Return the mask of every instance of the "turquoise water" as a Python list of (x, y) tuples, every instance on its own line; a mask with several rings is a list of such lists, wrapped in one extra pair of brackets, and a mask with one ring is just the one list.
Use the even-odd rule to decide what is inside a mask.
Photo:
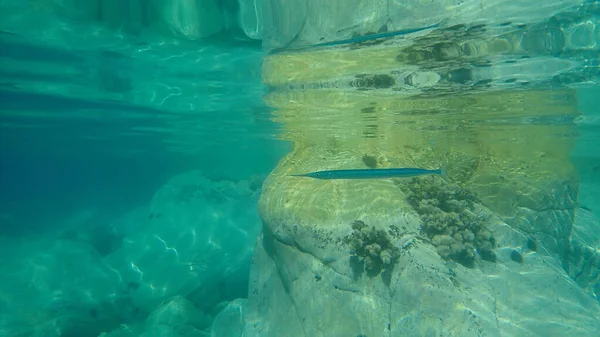
[[(148, 313), (123, 299), (105, 261), (123, 246), (124, 238), (132, 239), (155, 221), (166, 219), (154, 200), (156, 191), (171, 187), (181, 175), (199, 173), (190, 179), (191, 189), (182, 188), (181, 198), (191, 198), (190, 205), (176, 206), (175, 213), (203, 214), (211, 218), (201, 224), (196, 251), (187, 254), (186, 269), (222, 263), (213, 274), (216, 279), (199, 289), (212, 296), (190, 295), (202, 299), (193, 331), (210, 331), (210, 324), (221, 302), (247, 296), (249, 253), (260, 226), (256, 206), (260, 184), (290, 145), (275, 140), (276, 125), (269, 119), (269, 110), (260, 99), (265, 89), (260, 78), (262, 51), (258, 42), (237, 39), (230, 33), (202, 42), (179, 39), (167, 34), (143, 36), (121, 31), (96, 18), (85, 19), (75, 15), (61, 15), (59, 5), (47, 3), (49, 11), (27, 13), (27, 7), (13, 8), (4, 2), (0, 38), (0, 229), (2, 274), (0, 302), (0, 336), (94, 336), (146, 320)], [(209, 239), (218, 228), (232, 228), (214, 239), (224, 247), (215, 248), (212, 257), (203, 262), (195, 255), (210, 252)], [(217, 274), (235, 275), (230, 281), (217, 279)], [(201, 186), (206, 188), (207, 197), (194, 194)], [(199, 287), (188, 285), (182, 293)]]
[[(263, 225), (258, 206), (264, 181), (293, 148), (292, 144), (303, 131), (324, 162), (342, 161), (350, 150), (319, 150), (321, 136), (328, 145), (367, 139), (388, 140), (401, 131), (428, 134), (427, 146), (434, 148), (451, 139), (471, 139), (473, 130), (507, 131), (512, 137), (493, 136), (502, 148), (527, 147), (527, 143), (511, 144), (520, 127), (534, 125), (548, 126), (542, 137), (569, 140), (567, 165), (575, 165), (577, 200), (548, 202), (573, 216), (566, 232), (558, 234), (570, 248), (557, 254), (545, 232), (534, 238), (543, 246), (538, 255), (563, 269), (559, 274), (576, 286), (584, 315), (595, 316), (600, 290), (600, 108), (598, 73), (600, 36), (598, 2), (588, 1), (523, 28), (518, 22), (465, 27), (444, 27), (425, 38), (406, 50), (395, 44), (413, 30), (399, 30), (398, 35), (381, 32), (373, 38), (335, 38), (317, 43), (299, 38), (290, 42), (290, 53), (339, 48), (346, 50), (377, 47), (378, 42), (398, 49), (395, 60), (409, 65), (403, 70), (365, 63), (363, 71), (353, 75), (341, 65), (340, 72), (325, 79), (284, 70), (265, 84), (261, 73), (264, 57), (286, 53), (278, 44), (248, 38), (235, 22), (239, 4), (235, 1), (215, 1), (224, 19), (209, 21), (216, 29), (192, 30), (193, 22), (178, 21), (179, 34), (142, 3), (132, 0), (129, 7), (80, 5), (67, 2), (35, 1), (25, 5), (13, 0), (0, 3), (0, 202), (0, 336), (241, 336), (235, 327), (245, 325), (245, 336), (283, 336), (272, 316), (253, 316), (249, 323), (236, 315), (259, 301), (252, 293), (260, 259), (269, 254), (254, 253)], [(523, 115), (510, 114), (469, 96), (471, 92), (492, 93), (504, 90), (531, 90), (551, 90), (551, 98), (522, 102)], [(394, 128), (406, 121), (394, 118), (403, 113), (386, 107), (395, 106), (390, 91), (422, 99), (460, 97), (455, 101), (432, 107), (416, 107), (407, 113), (426, 123), (410, 121), (408, 130)], [(485, 55), (482, 45), (489, 36), (500, 37), (509, 47)], [(478, 192), (495, 201), (497, 181), (478, 181)], [(462, 113), (479, 109), (488, 111), (465, 124)], [(332, 94), (304, 96), (322, 90), (359, 93), (358, 97)], [(516, 229), (519, 212), (501, 217)], [(332, 326), (323, 326), (322, 336), (342, 336)], [(288, 336), (312, 336), (307, 323), (303, 334), (290, 330)], [(490, 202), (489, 207), (500, 214), (505, 204)], [(367, 166), (371, 154), (357, 153)], [(459, 40), (463, 53), (450, 53)], [(376, 336), (399, 336), (388, 329)], [(350, 68), (360, 62), (360, 57), (344, 64)], [(435, 336), (431, 330), (421, 330), (420, 336)], [(348, 116), (359, 110), (360, 121)], [(560, 221), (550, 216), (535, 221)], [(423, 23), (424, 31), (439, 28)], [(364, 331), (352, 331), (357, 336), (368, 336)], [(311, 167), (313, 171), (337, 167)], [(534, 234), (519, 226), (520, 233)], [(310, 276), (320, 282), (320, 274)]]
[[(171, 177), (191, 168), (202, 169), (210, 178), (238, 180), (266, 175), (286, 148), (272, 139), (276, 127), (269, 120), (269, 110), (260, 100), (265, 89), (260, 80), (261, 49), (256, 43), (237, 43), (233, 40), (199, 47), (197, 43), (157, 37), (151, 42), (142, 42), (90, 23), (86, 28), (100, 30), (98, 36), (80, 45), (81, 37), (74, 27), (67, 27), (66, 36), (47, 41), (34, 35), (5, 32), (2, 36), (1, 98), (2, 102), (2, 203), (4, 211), (34, 226), (40, 219), (30, 219), (32, 205), (51, 220), (69, 215), (73, 208), (86, 209), (100, 208), (118, 214), (125, 211), (133, 205), (146, 203), (156, 189)], [(28, 226), (21, 225), (14, 231), (26, 231)]]

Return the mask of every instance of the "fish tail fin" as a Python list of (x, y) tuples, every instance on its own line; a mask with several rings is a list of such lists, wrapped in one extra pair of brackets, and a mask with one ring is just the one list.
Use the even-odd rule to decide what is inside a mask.
[(437, 172), (441, 177), (444, 181), (448, 181), (448, 176), (447, 171), (443, 168), (439, 168), (437, 171)]

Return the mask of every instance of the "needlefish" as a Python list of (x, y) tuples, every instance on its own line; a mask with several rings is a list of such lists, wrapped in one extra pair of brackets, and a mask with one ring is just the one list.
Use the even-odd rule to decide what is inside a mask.
[(302, 177), (306, 177), (329, 180), (334, 179), (371, 179), (394, 178), (403, 178), (434, 174), (444, 177), (445, 173), (442, 169), (437, 169), (431, 170), (419, 168), (384, 168), (382, 169), (357, 169), (335, 170), (317, 171), (304, 174), (295, 174), (290, 176)]

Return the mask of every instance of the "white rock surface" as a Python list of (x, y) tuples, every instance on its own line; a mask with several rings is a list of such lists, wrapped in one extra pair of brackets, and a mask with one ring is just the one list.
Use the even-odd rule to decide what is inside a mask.
[(249, 182), (209, 181), (197, 170), (174, 177), (158, 190), (149, 207), (140, 208), (114, 222), (95, 220), (93, 216), (74, 216), (79, 221), (54, 236), (27, 237), (23, 239), (0, 237), (0, 317), (0, 336), (29, 336), (34, 337), (83, 336), (126, 337), (150, 336), (207, 337), (214, 317), (225, 300), (245, 296), (251, 255), (260, 227), (260, 221), (256, 209), (258, 186), (250, 187)]
[[(353, 271), (348, 246), (340, 245), (338, 239), (348, 234), (342, 225), (331, 231), (318, 230), (332, 226), (271, 219), (267, 214), (265, 221), (266, 229), (273, 229), (273, 233), (265, 232), (257, 244), (252, 266), (249, 300), (245, 307), (244, 336), (345, 336), (531, 336), (550, 335), (595, 336), (600, 329), (600, 304), (569, 277), (554, 257), (543, 249), (526, 250), (528, 237), (497, 219), (489, 225), (498, 245), (496, 262), (478, 261), (475, 268), (468, 268), (456, 263), (442, 260), (433, 246), (424, 240), (408, 234), (391, 237), (400, 251), (388, 285), (381, 275), (370, 277)], [(408, 214), (395, 214), (384, 218), (364, 220), (365, 224), (385, 229), (393, 224), (409, 233), (418, 230), (419, 220)], [(518, 251), (523, 261), (516, 260), (513, 251)]]
[(213, 322), (211, 330), (211, 336), (228, 337), (241, 337), (243, 332), (245, 314), (247, 310), (247, 299), (240, 298), (230, 302), (227, 305), (224, 309), (220, 311)]
[(199, 171), (192, 171), (173, 178), (156, 193), (151, 203), (148, 224), (137, 233), (124, 239), (123, 246), (105, 259), (111, 265), (121, 284), (127, 290), (136, 306), (144, 311), (153, 310), (164, 301), (176, 295), (196, 297), (207, 305), (204, 309), (209, 310), (215, 299), (207, 300), (211, 297), (219, 298), (213, 289), (209, 294), (204, 290), (220, 284), (219, 291), (226, 292), (237, 287), (239, 282), (243, 282), (248, 271), (246, 266), (251, 256), (252, 246), (261, 226), (255, 209), (256, 197), (246, 183), (219, 182), (215, 183), (203, 177)]

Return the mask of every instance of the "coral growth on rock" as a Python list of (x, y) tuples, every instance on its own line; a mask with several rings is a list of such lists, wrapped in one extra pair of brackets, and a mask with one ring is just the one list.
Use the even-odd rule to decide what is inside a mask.
[(495, 241), (491, 232), (485, 228), (489, 218), (476, 209), (476, 195), (459, 185), (438, 180), (414, 178), (402, 187), (407, 196), (407, 200), (420, 216), (422, 223), (421, 231), (437, 249), (438, 254), (445, 259), (450, 259), (469, 267), (473, 267), (476, 257), (476, 252), (485, 260), (496, 261), (494, 250)]
[(389, 276), (398, 257), (399, 253), (398, 249), (394, 246), (388, 234), (383, 230), (367, 226), (363, 221), (357, 220), (352, 223), (353, 232), (345, 239), (345, 243), (351, 247), (352, 254), (351, 261), (355, 274), (364, 271), (371, 277), (381, 274), (387, 284), (389, 281)]

